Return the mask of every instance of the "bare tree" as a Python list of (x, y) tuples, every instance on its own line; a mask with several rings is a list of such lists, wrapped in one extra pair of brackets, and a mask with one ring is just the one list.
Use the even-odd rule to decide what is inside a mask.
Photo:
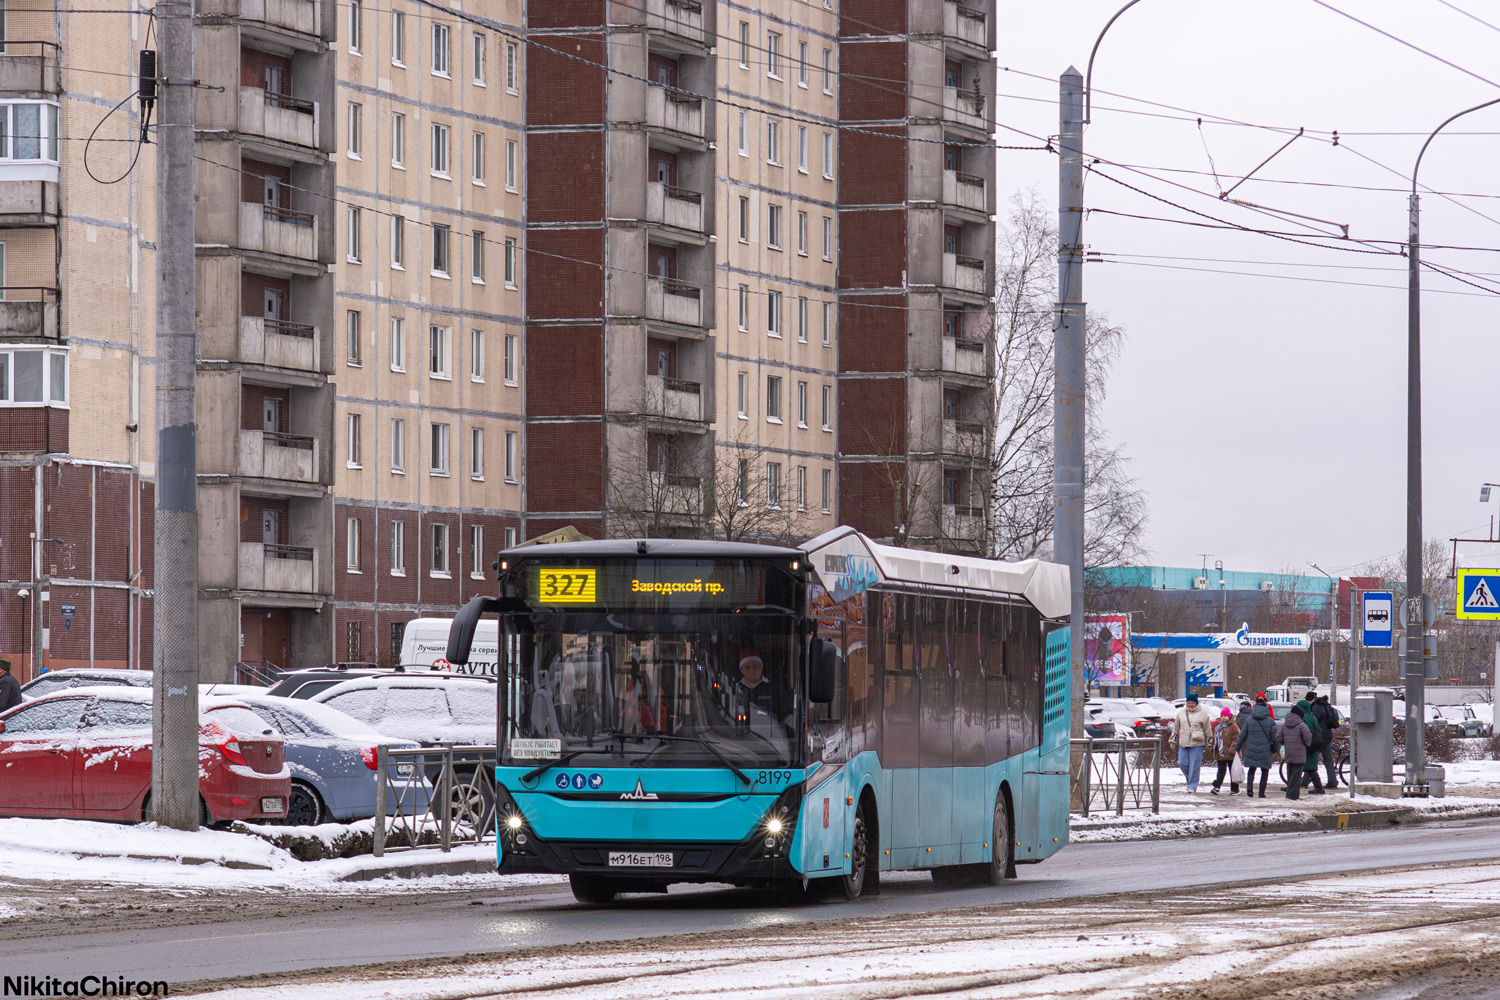
[[(997, 558), (1016, 559), (1050, 554), (1053, 510), (1053, 396), (1055, 377), (1053, 342), (1057, 233), (1052, 216), (1033, 190), (1012, 196), (1010, 214), (997, 232), (997, 300), (994, 326), (996, 357), (996, 428), (990, 464), (991, 554)], [(1122, 447), (1108, 443), (1097, 409), (1105, 394), (1110, 369), (1123, 344), (1124, 329), (1097, 314), (1089, 316), (1086, 328), (1087, 398), (1088, 413), (1085, 464), (1085, 562), (1091, 565), (1115, 564), (1138, 558), (1147, 517), (1147, 497), (1129, 473), (1129, 460)]]
[(774, 458), (761, 446), (741, 437), (716, 450), (707, 521), (707, 527), (712, 536), (729, 541), (753, 541), (776, 544), (792, 544), (808, 537), (811, 522), (794, 494), (796, 486), (785, 478), (791, 467), (781, 466), (782, 474), (773, 479), (769, 464)]

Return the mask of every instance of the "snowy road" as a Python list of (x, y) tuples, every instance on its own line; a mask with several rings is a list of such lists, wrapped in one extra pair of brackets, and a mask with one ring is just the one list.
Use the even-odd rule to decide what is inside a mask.
[[(1158, 940), (1163, 907), (1223, 906), (1230, 897), (1177, 895), (1196, 886), (1226, 892), (1264, 927), (1269, 914), (1304, 914), (1276, 924), (1311, 929), (1314, 913), (1344, 913), (1344, 897), (1304, 912), (1288, 901), (1309, 891), (1285, 887), (1284, 879), (1405, 866), (1500, 860), (1500, 824), (1492, 820), (1364, 832), (1274, 835), (1074, 846), (1042, 865), (1022, 868), (1020, 880), (997, 889), (938, 891), (925, 876), (899, 876), (886, 883), (881, 896), (852, 903), (780, 907), (744, 890), (675, 890), (669, 897), (635, 896), (614, 909), (594, 910), (576, 906), (564, 885), (508, 886), (496, 876), (474, 879), (473, 887), (433, 894), (384, 892), (377, 883), (328, 897), (301, 898), (283, 893), (216, 892), (209, 900), (182, 896), (178, 923), (159, 913), (152, 922), (137, 919), (153, 900), (144, 890), (114, 890), (96, 898), (75, 886), (76, 900), (94, 900), (92, 915), (55, 923), (43, 908), (33, 918), (5, 922), (0, 964), (8, 974), (65, 975), (88, 970), (181, 983), (395, 962), (428, 971), (435, 959), (551, 950), (573, 958), (640, 937), (716, 934), (738, 940), (805, 935), (811, 921), (832, 921), (843, 952), (851, 941), (890, 942), (869, 928), (925, 926), (921, 941), (957, 927), (991, 928), (993, 939), (1009, 941), (1025, 926), (1022, 907), (1033, 909), (1050, 932), (1073, 927), (1102, 929), (1121, 919), (1130, 927), (1102, 941), (1091, 930), (1090, 960), (1136, 955), (1128, 935), (1172, 949), (1189, 948), (1205, 920)], [(1500, 919), (1500, 894), (1486, 902)], [(978, 907), (955, 922), (953, 910)], [(1262, 886), (1223, 888), (1250, 879)], [(1131, 898), (1099, 899), (1119, 893), (1142, 894)], [(1418, 924), (1426, 918), (1406, 907)]]

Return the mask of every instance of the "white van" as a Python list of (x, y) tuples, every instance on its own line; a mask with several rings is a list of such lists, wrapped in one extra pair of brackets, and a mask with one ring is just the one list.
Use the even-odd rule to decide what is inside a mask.
[(408, 670), (429, 670), (451, 672), (457, 674), (496, 676), (498, 657), (498, 622), (495, 618), (481, 619), (478, 623), (468, 665), (451, 665), (446, 658), (447, 643), (452, 619), (418, 618), (407, 622), (403, 636), (400, 660), (401, 665)]

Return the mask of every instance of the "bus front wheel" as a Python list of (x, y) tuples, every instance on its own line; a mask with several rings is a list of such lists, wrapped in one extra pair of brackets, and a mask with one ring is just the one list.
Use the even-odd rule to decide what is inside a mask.
[(569, 876), (570, 886), (576, 900), (582, 903), (593, 905), (607, 905), (613, 903), (618, 893), (618, 886), (615, 880), (606, 876), (582, 874), (573, 874)]
[(863, 802), (856, 809), (853, 825), (850, 848), (851, 873), (830, 880), (845, 900), (853, 900), (865, 893), (868, 876), (870, 856), (869, 829), (865, 815), (865, 806)]

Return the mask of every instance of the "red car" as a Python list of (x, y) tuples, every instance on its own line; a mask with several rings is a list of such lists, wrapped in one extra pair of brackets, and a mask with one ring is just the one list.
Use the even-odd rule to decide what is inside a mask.
[[(0, 716), (0, 816), (32, 816), (133, 821), (149, 819), (152, 760), (152, 689), (111, 687), (73, 689), (24, 703)], [(252, 820), (284, 817), (291, 785), (281, 737), (244, 704), (225, 698), (203, 698), (200, 705), (199, 750), (202, 821), (205, 825), (237, 819)]]

